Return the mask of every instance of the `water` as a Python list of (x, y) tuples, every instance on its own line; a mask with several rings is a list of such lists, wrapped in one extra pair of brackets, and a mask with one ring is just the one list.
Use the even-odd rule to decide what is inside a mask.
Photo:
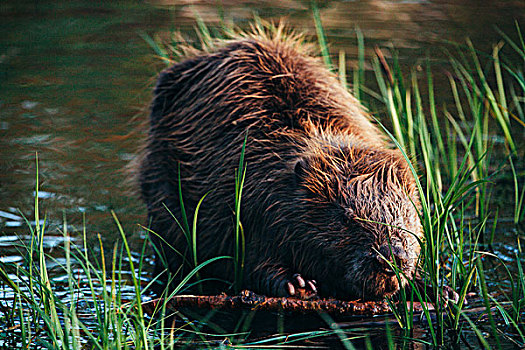
[[(16, 262), (22, 259), (14, 243), (15, 237), (27, 235), (26, 219), (33, 220), (36, 172), (35, 158), (38, 153), (41, 218), (46, 217), (49, 235), (60, 237), (64, 217), (73, 236), (78, 235), (85, 226), (90, 233), (99, 233), (103, 242), (111, 244), (119, 236), (110, 212), (115, 211), (135, 247), (141, 247), (145, 232), (136, 223), (145, 223), (145, 208), (124, 182), (128, 175), (123, 170), (133, 157), (142, 137), (140, 125), (147, 117), (147, 106), (155, 76), (164, 66), (141, 37), (142, 32), (152, 36), (165, 36), (174, 28), (186, 34), (193, 32), (195, 12), (209, 23), (219, 23), (222, 12), (226, 19), (242, 26), (248, 24), (254, 12), (266, 19), (286, 18), (288, 23), (299, 31), (316, 35), (307, 1), (194, 1), (153, 1), (136, 3), (132, 1), (105, 2), (79, 1), (7, 1), (0, 3), (0, 259), (4, 262)], [(495, 28), (515, 37), (515, 20), (523, 27), (525, 20), (525, 2), (520, 0), (402, 1), (368, 0), (364, 1), (322, 1), (320, 5), (322, 18), (333, 54), (345, 50), (351, 70), (357, 56), (355, 33), (356, 25), (364, 33), (369, 58), (375, 45), (398, 48), (402, 65), (413, 66), (428, 58), (438, 63), (446, 60), (442, 49), (447, 41), (463, 42), (468, 36), (478, 49), (487, 52), (502, 38)], [(515, 233), (503, 229), (497, 247), (505, 259), (514, 260)]]

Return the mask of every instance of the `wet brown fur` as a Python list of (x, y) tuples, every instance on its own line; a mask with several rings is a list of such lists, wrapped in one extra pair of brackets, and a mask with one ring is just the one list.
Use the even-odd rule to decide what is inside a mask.
[[(157, 272), (163, 270), (163, 258), (172, 272), (180, 271), (182, 260), (166, 243), (182, 252), (187, 251), (186, 239), (165, 206), (181, 221), (178, 187), (178, 168), (180, 164), (182, 192), (187, 212), (192, 213), (201, 197), (211, 190), (201, 206), (198, 218), (198, 262), (220, 255), (233, 255), (233, 232), (234, 180), (244, 138), (247, 132), (246, 156), (247, 170), (242, 199), (241, 219), (246, 237), (245, 287), (266, 295), (285, 295), (285, 283), (296, 273), (318, 281), (320, 294), (344, 298), (376, 299), (395, 293), (399, 288), (398, 279), (387, 272), (382, 259), (395, 257), (408, 277), (413, 275), (420, 248), (418, 242), (422, 234), (416, 209), (418, 202), (414, 178), (401, 152), (389, 148), (382, 134), (371, 122), (356, 99), (347, 92), (317, 58), (311, 57), (312, 51), (300, 36), (284, 34), (281, 27), (239, 35), (230, 40), (217, 43), (208, 51), (194, 52), (160, 74), (151, 111), (149, 136), (140, 163), (141, 193), (147, 205), (152, 229), (162, 238), (152, 235), (153, 242), (162, 253), (157, 259)], [(222, 261), (212, 265), (202, 274), (231, 281), (233, 277), (232, 263)]]

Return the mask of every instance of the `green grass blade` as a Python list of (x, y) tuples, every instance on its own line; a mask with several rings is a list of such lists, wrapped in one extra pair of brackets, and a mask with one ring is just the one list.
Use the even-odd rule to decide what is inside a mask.
[(311, 1), (311, 5), (317, 36), (322, 57), (324, 62), (326, 66), (329, 70), (333, 71), (333, 65), (331, 57), (329, 53), (325, 32), (322, 23), (319, 9), (317, 5), (316, 1)]

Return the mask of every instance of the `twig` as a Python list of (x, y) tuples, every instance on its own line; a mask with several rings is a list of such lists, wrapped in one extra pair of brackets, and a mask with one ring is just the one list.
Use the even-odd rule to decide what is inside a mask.
[(206, 309), (219, 309), (226, 310), (247, 309), (267, 311), (280, 311), (303, 314), (315, 313), (322, 311), (332, 315), (343, 316), (370, 316), (392, 312), (386, 302), (382, 301), (375, 302), (351, 301), (344, 301), (333, 299), (325, 299), (305, 300), (288, 297), (268, 297), (256, 294), (252, 291), (244, 290), (239, 295), (231, 296), (224, 294), (210, 296), (184, 295), (176, 296), (169, 300), (161, 299), (155, 299), (142, 304), (143, 309), (146, 313), (153, 314), (165, 301), (167, 309), (175, 310), (180, 308), (187, 307)]

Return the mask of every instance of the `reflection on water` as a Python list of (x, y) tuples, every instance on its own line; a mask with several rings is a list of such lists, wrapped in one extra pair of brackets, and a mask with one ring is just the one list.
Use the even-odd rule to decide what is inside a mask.
[[(45, 2), (4, 0), (0, 5), (0, 255), (3, 262), (16, 262), (21, 259), (13, 245), (15, 234), (24, 236), (27, 232), (26, 218), (33, 226), (34, 186), (36, 176), (35, 155), (39, 157), (39, 198), (42, 212), (46, 214), (51, 233), (58, 233), (65, 215), (71, 227), (70, 232), (81, 232), (84, 216), (89, 232), (100, 233), (103, 239), (111, 243), (118, 234), (109, 211), (114, 210), (125, 225), (127, 233), (140, 245), (142, 233), (135, 224), (144, 222), (144, 207), (123, 183), (126, 175), (123, 169), (133, 156), (141, 139), (140, 133), (134, 132), (145, 118), (145, 107), (149, 101), (154, 77), (164, 64), (154, 56), (140, 34), (164, 34), (174, 29), (192, 34), (196, 12), (207, 22), (218, 23), (222, 18), (242, 26), (252, 19), (254, 13), (266, 19), (285, 18), (295, 29), (315, 35), (308, 1), (277, 0), (257, 1), (186, 1), (162, 0), (137, 3), (133, 1), (106, 2), (78, 1), (49, 1)], [(495, 27), (509, 34), (515, 33), (515, 20), (522, 25), (525, 19), (525, 2), (521, 0), (492, 1), (488, 0), (404, 1), (364, 0), (360, 1), (324, 1), (320, 2), (321, 14), (333, 53), (344, 50), (351, 61), (357, 56), (355, 33), (356, 25), (363, 32), (369, 49), (376, 45), (397, 47), (403, 64), (413, 65), (428, 56), (434, 59), (443, 58), (442, 43), (449, 40), (461, 42), (469, 36), (479, 49), (487, 50), (501, 38)], [(512, 246), (501, 244), (501, 251), (512, 260)]]

